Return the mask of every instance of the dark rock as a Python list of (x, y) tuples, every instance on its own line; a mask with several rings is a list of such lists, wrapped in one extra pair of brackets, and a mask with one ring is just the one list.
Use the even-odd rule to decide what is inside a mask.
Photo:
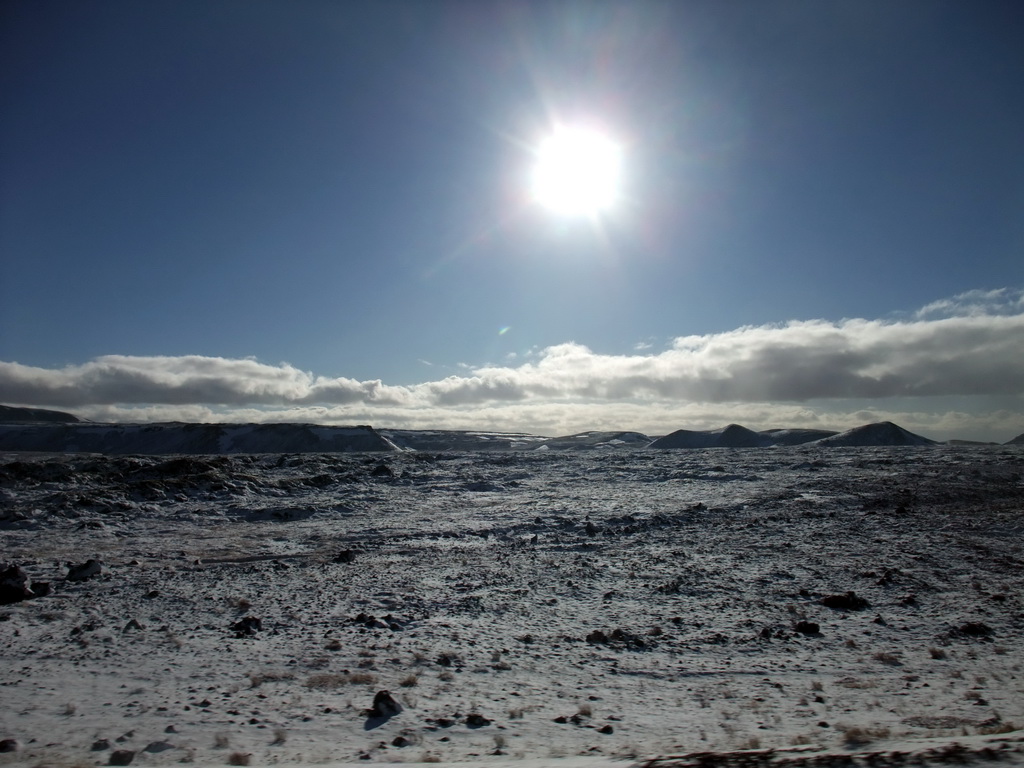
[(31, 589), (35, 597), (41, 597), (50, 595), (52, 592), (52, 588), (50, 582), (32, 582)]
[(473, 713), (475, 714), (469, 714), (466, 719), (466, 724), (471, 728), (475, 728), (484, 727), (490, 725), (492, 721), (479, 714)]
[(821, 599), (821, 604), (832, 609), (858, 611), (869, 607), (869, 602), (865, 599), (856, 595), (852, 590), (844, 594), (836, 594), (827, 596)]
[(92, 744), (91, 749), (93, 751), (104, 751), (110, 748), (111, 745), (109, 739), (99, 739)]
[(383, 463), (377, 465), (371, 473), (371, 476), (376, 477), (382, 477), (393, 478), (395, 475), (394, 471), (387, 465)]
[(794, 626), (794, 630), (799, 633), (806, 635), (815, 635), (820, 634), (820, 628), (817, 623), (803, 620), (797, 622)]
[(143, 750), (144, 752), (153, 754), (163, 752), (169, 750), (174, 749), (173, 745), (165, 741), (155, 741), (147, 745)]
[(392, 696), (387, 690), (381, 690), (376, 693), (374, 698), (372, 707), (369, 711), (369, 716), (376, 718), (389, 718), (398, 714), (402, 711), (402, 707)]
[(410, 746), (412, 742), (404, 736), (400, 735), (392, 739), (391, 745), (400, 748)]
[(614, 731), (613, 725), (607, 724), (596, 730), (600, 733), (605, 734), (612, 734)]
[(115, 766), (127, 766), (133, 761), (136, 753), (131, 750), (116, 750), (109, 756), (108, 765)]
[(617, 628), (610, 634), (610, 640), (614, 643), (620, 643), (629, 647), (639, 649), (647, 648), (647, 641), (635, 634), (627, 630), (621, 628)]
[(7, 605), (30, 599), (36, 596), (32, 589), (27, 573), (20, 567), (16, 565), (5, 565), (0, 573), (0, 604)]
[(262, 620), (256, 617), (247, 616), (232, 625), (231, 629), (235, 632), (237, 637), (249, 637), (255, 635), (258, 631), (262, 631)]
[(144, 630), (144, 626), (136, 619), (132, 618), (123, 628), (122, 632), (135, 631), (139, 631)]
[(0, 740), (0, 753), (14, 752), (18, 750), (18, 743), (15, 739), (9, 738), (7, 739)]
[(972, 637), (987, 638), (994, 634), (992, 629), (987, 625), (982, 622), (967, 622), (958, 627), (958, 632), (965, 636)]
[(590, 644), (609, 644), (609, 637), (601, 630), (595, 630), (586, 636), (586, 642)]
[(84, 581), (93, 578), (102, 574), (103, 569), (103, 565), (101, 561), (91, 558), (84, 563), (78, 565), (68, 564), (69, 571), (66, 577), (66, 581)]
[(392, 629), (386, 621), (365, 613), (361, 613), (352, 619), (353, 623), (363, 626), (370, 629)]
[(357, 552), (349, 548), (338, 553), (334, 558), (334, 562), (341, 563), (352, 563), (356, 558)]

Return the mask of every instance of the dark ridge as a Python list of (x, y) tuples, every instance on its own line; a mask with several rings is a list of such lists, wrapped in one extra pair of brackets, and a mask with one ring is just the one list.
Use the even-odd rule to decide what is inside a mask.
[(759, 432), (770, 439), (773, 445), (787, 446), (798, 445), (815, 441), (838, 434), (835, 430), (806, 429), (770, 429)]
[(21, 423), (69, 423), (82, 422), (79, 418), (69, 413), (47, 409), (19, 407), (0, 405), (0, 423), (10, 424)]
[(0, 425), (0, 451), (75, 452), (110, 454), (189, 454), (323, 453), (395, 451), (397, 447), (370, 426), (341, 427), (304, 424), (184, 424), (180, 423), (136, 424), (103, 424), (81, 423), (63, 424), (38, 423), (18, 425)]
[(728, 447), (732, 448), (765, 447), (773, 444), (768, 436), (763, 435), (736, 424), (731, 424), (722, 429), (705, 431), (679, 430), (656, 440), (650, 444), (650, 448), (667, 449), (695, 449)]
[(816, 445), (832, 447), (900, 446), (923, 446), (936, 445), (937, 442), (910, 432), (890, 422), (881, 422), (866, 425), (817, 441)]
[(638, 432), (618, 431), (590, 431), (571, 435), (552, 438), (545, 441), (542, 445), (551, 450), (608, 449), (626, 449), (648, 447), (652, 442), (653, 438)]

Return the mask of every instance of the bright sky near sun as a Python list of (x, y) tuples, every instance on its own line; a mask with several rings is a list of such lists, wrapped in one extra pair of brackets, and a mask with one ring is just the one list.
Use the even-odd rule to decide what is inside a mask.
[[(1005, 359), (1024, 354), (1016, 330), (999, 325), (1024, 315), (1024, 97), (1024, 4), (1010, 0), (836, 0), (625, 2), (323, 2), (319, 0), (6, 0), (0, 17), (0, 403), (61, 407), (96, 418), (263, 418), (261, 414), (396, 426), (475, 426), (555, 433), (611, 426), (649, 431), (722, 426), (850, 426), (885, 415), (933, 436), (1011, 437), (1022, 430), (1024, 374)], [(877, 327), (921, 346), (878, 351)], [(958, 336), (940, 323), (969, 320), (994, 337)], [(762, 386), (739, 387), (741, 373)], [(842, 352), (826, 337), (846, 338)]]

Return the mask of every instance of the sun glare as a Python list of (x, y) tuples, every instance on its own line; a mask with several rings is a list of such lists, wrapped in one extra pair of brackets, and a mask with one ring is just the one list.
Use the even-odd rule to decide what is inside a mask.
[(542, 142), (537, 149), (532, 179), (532, 191), (534, 199), (549, 211), (566, 216), (593, 216), (609, 209), (618, 200), (621, 157), (621, 150), (608, 136), (593, 130), (578, 128), (561, 128)]

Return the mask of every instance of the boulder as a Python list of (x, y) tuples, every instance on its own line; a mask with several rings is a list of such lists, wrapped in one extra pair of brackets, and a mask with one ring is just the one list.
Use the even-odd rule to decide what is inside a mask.
[(380, 690), (375, 695), (372, 706), (368, 713), (369, 716), (375, 718), (389, 718), (398, 714), (402, 711), (402, 707), (392, 696), (387, 690)]
[(68, 562), (68, 573), (66, 577), (66, 581), (85, 581), (103, 574), (103, 565), (101, 561), (91, 558), (84, 563), (76, 565)]

